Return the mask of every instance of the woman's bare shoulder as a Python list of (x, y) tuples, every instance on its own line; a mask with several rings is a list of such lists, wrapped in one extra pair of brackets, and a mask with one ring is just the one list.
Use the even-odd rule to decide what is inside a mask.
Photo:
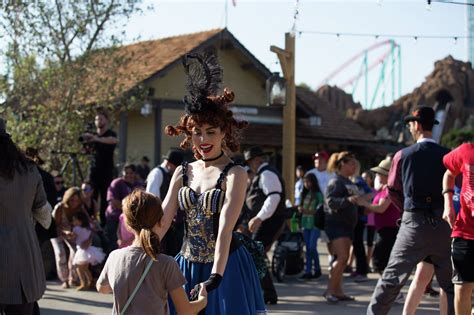
[(228, 174), (230, 175), (234, 175), (236, 178), (237, 179), (246, 179), (247, 177), (247, 172), (242, 165), (235, 165), (229, 170)]

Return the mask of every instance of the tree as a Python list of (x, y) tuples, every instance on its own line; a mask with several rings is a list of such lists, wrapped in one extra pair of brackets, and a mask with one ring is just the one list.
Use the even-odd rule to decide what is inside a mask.
[(94, 114), (92, 107), (96, 101), (116, 113), (133, 106), (142, 99), (143, 91), (139, 86), (131, 90), (122, 89), (120, 83), (125, 77), (134, 74), (119, 72), (120, 65), (126, 63), (128, 58), (134, 57), (117, 53), (125, 34), (121, 29), (132, 16), (143, 11), (139, 1), (132, 0), (124, 1), (111, 0), (107, 1), (92, 1), (55, 0), (53, 1), (36, 1), (31, 4), (13, 1), (4, 6), (0, 14), (0, 33), (4, 35), (2, 39), (5, 44), (5, 69), (0, 80), (0, 113), (6, 117), (9, 129), (15, 141), (22, 146), (33, 146), (44, 149), (42, 153), (55, 169), (61, 164), (57, 156), (49, 156), (51, 151), (79, 151), (81, 144), (76, 140), (83, 130), (85, 122), (91, 121)]
[(465, 142), (473, 142), (474, 140), (474, 129), (472, 128), (466, 127), (468, 128), (458, 129), (454, 129), (445, 134), (442, 138), (442, 139), (441, 143), (445, 146), (449, 148), (455, 148)]

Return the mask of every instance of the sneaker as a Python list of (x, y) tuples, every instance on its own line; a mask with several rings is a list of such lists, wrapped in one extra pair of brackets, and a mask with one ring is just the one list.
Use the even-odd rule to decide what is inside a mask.
[(353, 269), (352, 267), (348, 265), (348, 266), (345, 267), (344, 272), (345, 273), (353, 274), (351, 273), (353, 273)]
[(317, 271), (313, 274), (311, 276), (312, 279), (317, 279), (321, 277), (322, 276), (322, 272), (320, 270), (318, 271)]
[(368, 277), (365, 275), (358, 274), (354, 276), (353, 279), (354, 282), (359, 283), (368, 281)]
[(394, 303), (403, 305), (404, 303), (405, 305), (405, 298), (402, 292), (401, 291), (395, 300)]
[(310, 280), (312, 277), (311, 273), (304, 273), (300, 278), (300, 279), (305, 280)]

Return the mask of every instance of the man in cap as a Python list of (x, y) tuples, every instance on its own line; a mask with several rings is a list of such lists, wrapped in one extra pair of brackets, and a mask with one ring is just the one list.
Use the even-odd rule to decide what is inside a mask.
[(329, 181), (332, 177), (332, 174), (327, 171), (327, 162), (329, 158), (329, 154), (325, 151), (320, 151), (315, 153), (312, 157), (314, 164), (314, 168), (308, 171), (308, 173), (313, 173), (316, 177), (321, 190), (324, 194)]
[[(285, 192), (283, 180), (279, 172), (270, 166), (267, 160), (269, 153), (263, 151), (261, 147), (254, 146), (244, 151), (244, 157), (246, 162), (255, 175), (250, 185), (247, 195), (246, 204), (250, 211), (249, 229), (254, 239), (263, 243), (266, 253), (270, 250), (271, 246), (275, 240), (285, 220)], [(277, 294), (268, 270), (261, 282), (261, 285), (264, 292), (264, 299), (266, 303), (277, 304)]]
[[(157, 196), (162, 200), (164, 199), (168, 191), (172, 176), (177, 166), (181, 165), (183, 161), (183, 151), (175, 149), (170, 149), (164, 157), (163, 155), (163, 162), (149, 173), (146, 183), (146, 191), (152, 193)], [(162, 252), (171, 256), (175, 256), (181, 247), (184, 234), (184, 218), (182, 212), (178, 211), (172, 225), (161, 241), (162, 248)]]
[(442, 289), (446, 292), (448, 299), (448, 314), (454, 314), (453, 297), (453, 285), (451, 281), (450, 238), (450, 227), (442, 218), (443, 210), (442, 181), (445, 170), (442, 159), (450, 150), (437, 144), (432, 138), (432, 129), (434, 124), (439, 124), (431, 107), (421, 106), (404, 119), (411, 134), (416, 143), (397, 152), (394, 156), (388, 179), (389, 196), (393, 204), (403, 211), (399, 232), (390, 256), (389, 262), (377, 284), (368, 307), (367, 314), (387, 314), (400, 291), (407, 281), (412, 271), (419, 262), (428, 259), (433, 262), (438, 281)]

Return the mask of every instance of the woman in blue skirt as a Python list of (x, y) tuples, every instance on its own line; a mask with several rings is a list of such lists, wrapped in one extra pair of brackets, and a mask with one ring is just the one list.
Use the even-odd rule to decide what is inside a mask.
[(188, 95), (184, 98), (185, 112), (177, 126), (166, 126), (165, 132), (171, 136), (185, 135), (181, 145), (183, 149), (192, 148), (196, 161), (184, 164), (176, 169), (170, 184), (170, 188), (163, 202), (163, 206), (165, 214), (160, 226), (155, 226), (154, 230), (161, 238), (167, 230), (178, 208), (185, 212), (185, 233), (183, 245), (176, 259), (188, 282), (185, 286), (185, 291), (190, 292), (196, 284), (203, 282), (209, 294), (205, 314), (245, 315), (266, 314), (265, 306), (255, 265), (250, 254), (232, 234), (245, 199), (247, 176), (245, 169), (235, 164), (223, 151), (236, 152), (239, 148), (240, 130), (247, 126), (247, 122), (235, 120), (227, 105), (234, 100), (234, 93), (226, 88), (223, 95), (216, 96), (222, 79), (222, 71), (215, 56), (187, 55), (184, 61), (185, 70), (188, 76)]

